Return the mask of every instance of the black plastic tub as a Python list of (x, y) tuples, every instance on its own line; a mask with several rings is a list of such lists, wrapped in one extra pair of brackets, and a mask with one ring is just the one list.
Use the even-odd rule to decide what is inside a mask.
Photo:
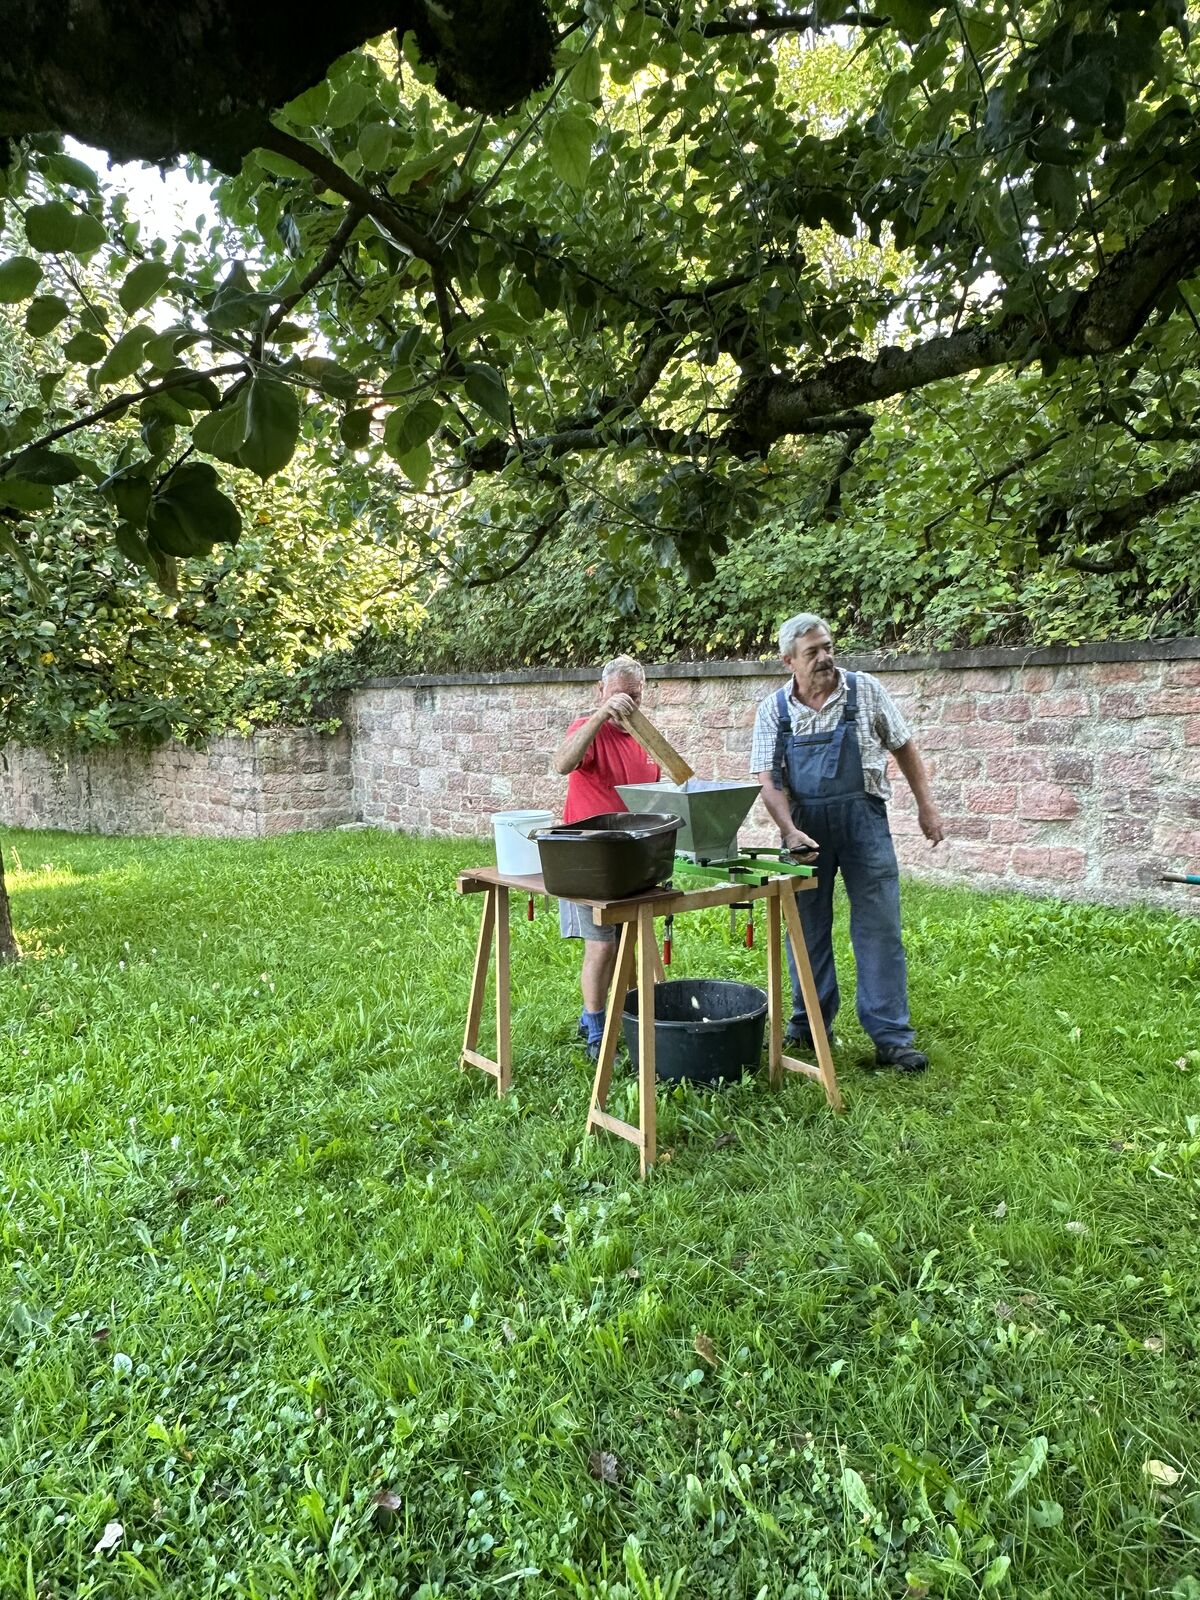
[[(761, 1056), (767, 1012), (767, 994), (756, 986), (732, 981), (689, 979), (668, 981), (655, 986), (655, 1060), (657, 1077), (666, 1081), (684, 1080), (710, 1086), (739, 1081), (747, 1069), (754, 1070)], [(627, 992), (622, 1017), (623, 1036), (635, 1067), (639, 1064), (638, 1035), (638, 991)]]
[(673, 868), (676, 836), (681, 825), (681, 818), (652, 813), (634, 814), (608, 813), (534, 832), (547, 893), (568, 899), (597, 900), (621, 898), (640, 893), (670, 878)]

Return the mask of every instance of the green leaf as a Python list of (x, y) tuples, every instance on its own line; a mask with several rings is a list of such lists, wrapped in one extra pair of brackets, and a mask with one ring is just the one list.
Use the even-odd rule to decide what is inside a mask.
[(105, 354), (108, 348), (104, 340), (96, 334), (81, 330), (66, 342), (63, 352), (65, 357), (70, 361), (89, 366), (101, 359)]
[(235, 464), (247, 439), (249, 425), (246, 407), (247, 394), (244, 387), (235, 398), (197, 421), (192, 430), (192, 437), (196, 447), (205, 453)]
[(884, 0), (879, 9), (882, 15), (889, 17), (894, 21), (902, 37), (910, 42), (916, 42), (929, 30), (932, 12), (940, 7), (935, 3), (926, 4), (921, 0)]
[(64, 252), (79, 256), (89, 254), (107, 240), (107, 232), (102, 222), (89, 214), (57, 200), (46, 204), (30, 207), (25, 214), (25, 233), (31, 248), (50, 253)]
[(398, 458), (398, 465), (418, 490), (423, 488), (428, 478), (432, 463), (432, 454), (427, 444), (421, 444)]
[(593, 121), (580, 112), (572, 110), (559, 115), (549, 127), (546, 137), (546, 147), (551, 167), (559, 178), (573, 188), (581, 189), (585, 186), (591, 163), (592, 144), (595, 131)]
[(146, 525), (151, 502), (152, 485), (141, 463), (113, 474), (100, 485), (101, 493), (113, 504), (119, 515), (128, 523), (140, 528)]
[(371, 97), (366, 84), (359, 80), (352, 80), (340, 86), (333, 94), (322, 120), (326, 127), (337, 129), (348, 125), (358, 117)]
[(325, 357), (309, 357), (298, 362), (299, 370), (333, 398), (344, 401), (353, 401), (357, 395), (358, 381), (356, 376), (333, 360)]
[(9, 465), (7, 473), (28, 482), (46, 484), (57, 486), (74, 481), (82, 475), (83, 469), (78, 460), (72, 455), (43, 446), (35, 446), (20, 452)]
[(263, 482), (287, 465), (295, 451), (300, 427), (300, 410), (296, 390), (278, 379), (259, 374), (252, 379), (246, 391), (246, 437), (238, 458), (241, 465), (256, 473)]
[(41, 252), (70, 252), (74, 244), (78, 211), (61, 201), (30, 207), (25, 214), (25, 231), (30, 247)]
[(99, 191), (99, 180), (94, 170), (83, 162), (63, 152), (57, 152), (46, 159), (44, 169), (47, 174), (70, 187), (80, 188), (95, 193)]
[(194, 533), (171, 497), (164, 495), (155, 498), (149, 513), (148, 532), (153, 544), (166, 554), (184, 559), (205, 555), (210, 551), (212, 541)]
[(0, 304), (12, 304), (31, 298), (42, 277), (42, 266), (29, 256), (15, 256), (0, 263)]
[(153, 334), (153, 329), (146, 325), (129, 330), (113, 345), (98, 369), (95, 380), (101, 385), (116, 383), (132, 375), (142, 363), (145, 346)]
[(478, 363), (468, 363), (465, 367), (465, 390), (468, 396), (502, 427), (508, 427), (510, 422), (508, 399), (504, 381), (499, 372), (489, 365)]
[(26, 553), (7, 525), (0, 521), (0, 550), (16, 561), (25, 578), (30, 597), (38, 603), (44, 605), (49, 600), (49, 594), (45, 585), (34, 571)]
[(1032, 1480), (1040, 1472), (1048, 1457), (1048, 1440), (1046, 1436), (1040, 1435), (1032, 1438), (1013, 1464), (1013, 1477), (1006, 1494), (1007, 1499), (1012, 1500), (1025, 1489)]
[(124, 521), (118, 527), (114, 536), (116, 545), (121, 554), (134, 565), (145, 570), (152, 570), (154, 560), (145, 540), (137, 528)]
[(403, 466), (403, 458), (427, 441), (441, 424), (442, 409), (435, 400), (426, 399), (419, 402), (404, 413), (394, 412), (388, 417), (384, 432), (384, 444), (389, 454)]
[(358, 145), (359, 152), (366, 167), (373, 170), (384, 170), (389, 163), (393, 138), (393, 128), (390, 124), (376, 122), (365, 125), (359, 134)]
[(68, 315), (69, 307), (60, 297), (52, 295), (35, 297), (27, 309), (25, 317), (25, 329), (32, 337), (41, 337), (52, 331)]
[(982, 1592), (986, 1593), (999, 1587), (1005, 1579), (1011, 1565), (1011, 1557), (1005, 1553), (995, 1557), (990, 1563), (985, 1572), (981, 1586)]
[(138, 263), (127, 275), (118, 292), (118, 299), (125, 312), (133, 313), (150, 304), (159, 294), (170, 276), (170, 268), (166, 262), (152, 260)]
[(841, 1487), (846, 1500), (850, 1506), (862, 1516), (873, 1523), (879, 1519), (879, 1513), (871, 1499), (862, 1476), (854, 1468), (844, 1467), (841, 1476)]
[(38, 512), (50, 510), (54, 504), (53, 488), (47, 484), (6, 477), (0, 477), (0, 506), (21, 512)]
[(363, 449), (369, 445), (371, 436), (372, 412), (364, 409), (349, 412), (342, 420), (339, 427), (340, 438), (346, 447), (353, 450)]
[(241, 518), (235, 503), (220, 490), (217, 472), (209, 463), (187, 462), (176, 469), (167, 481), (157, 503), (170, 505), (184, 527), (193, 538), (202, 542), (237, 543), (241, 530)]
[(593, 46), (589, 46), (580, 55), (570, 75), (570, 86), (576, 97), (582, 101), (594, 101), (600, 97), (602, 85), (602, 69), (599, 51)]

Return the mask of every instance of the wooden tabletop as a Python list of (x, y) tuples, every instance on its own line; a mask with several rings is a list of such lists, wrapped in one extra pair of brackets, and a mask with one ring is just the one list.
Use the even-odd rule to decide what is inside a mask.
[[(633, 921), (642, 907), (652, 907), (655, 916), (732, 904), (742, 905), (777, 895), (781, 884), (790, 883), (799, 892), (816, 888), (817, 876), (799, 878), (790, 874), (779, 874), (760, 884), (736, 883), (718, 884), (686, 889), (657, 886), (636, 895), (606, 899), (571, 896), (574, 902), (591, 906), (600, 925)], [(456, 886), (460, 894), (480, 893), (495, 887), (503, 887), (528, 895), (543, 895), (547, 893), (542, 875), (519, 875), (503, 873), (495, 866), (484, 866), (459, 873)]]

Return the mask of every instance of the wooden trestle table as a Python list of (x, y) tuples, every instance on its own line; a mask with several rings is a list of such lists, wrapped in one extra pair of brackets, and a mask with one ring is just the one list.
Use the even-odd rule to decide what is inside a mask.
[[(598, 923), (620, 925), (616, 970), (608, 998), (604, 1029), (587, 1120), (587, 1131), (606, 1130), (634, 1144), (639, 1152), (642, 1177), (656, 1162), (654, 985), (665, 978), (655, 930), (655, 918), (681, 915), (707, 908), (762, 901), (766, 907), (769, 1082), (778, 1088), (787, 1070), (819, 1081), (831, 1109), (844, 1109), (794, 896), (816, 887), (817, 879), (782, 874), (759, 883), (737, 882), (686, 889), (659, 887), (638, 895), (612, 900), (586, 899)], [(542, 876), (505, 874), (493, 866), (465, 870), (456, 881), (459, 894), (482, 894), (484, 899), (459, 1068), (476, 1067), (495, 1078), (499, 1095), (507, 1093), (512, 1077), (509, 893), (542, 897), (546, 892)], [(639, 1121), (636, 1126), (609, 1114), (606, 1109), (626, 992), (635, 985), (638, 991)], [(809, 1063), (784, 1054), (782, 1001), (782, 926), (792, 943), (817, 1061)], [(486, 986), (494, 951), (496, 1058), (478, 1049)]]

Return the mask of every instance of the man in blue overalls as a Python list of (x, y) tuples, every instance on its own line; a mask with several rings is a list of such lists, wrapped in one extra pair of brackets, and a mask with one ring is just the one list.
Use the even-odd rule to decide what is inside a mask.
[[(944, 839), (943, 821), (931, 798), (927, 772), (905, 720), (882, 685), (869, 674), (847, 672), (835, 666), (830, 630), (818, 616), (803, 613), (782, 625), (779, 653), (792, 674), (791, 682), (758, 704), (750, 765), (763, 786), (762, 798), (788, 850), (818, 853), (818, 887), (796, 897), (826, 1028), (830, 1031), (840, 1003), (832, 944), (834, 879), (840, 870), (850, 903), (850, 929), (857, 970), (856, 1004), (860, 1022), (876, 1046), (876, 1064), (916, 1073), (928, 1066), (926, 1055), (916, 1048), (908, 1011), (906, 963), (900, 928), (899, 872), (886, 813), (888, 754), (894, 756), (916, 799), (919, 825), (932, 846)], [(812, 1046), (790, 945), (794, 1008), (787, 1036), (794, 1045)]]

